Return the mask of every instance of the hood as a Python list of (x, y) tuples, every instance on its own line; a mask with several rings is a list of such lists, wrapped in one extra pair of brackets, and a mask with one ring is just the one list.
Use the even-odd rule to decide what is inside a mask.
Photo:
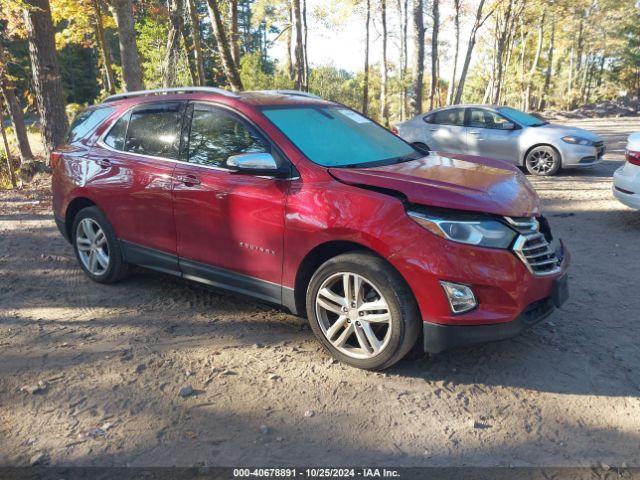
[(419, 159), (388, 166), (357, 169), (329, 168), (330, 174), (339, 181), (350, 185), (377, 188), (396, 191), (405, 196), (409, 202), (421, 205), (518, 217), (538, 215), (540, 211), (539, 198), (531, 185), (523, 174), (514, 166), (505, 162), (475, 156), (439, 154), (435, 153)]
[(547, 124), (537, 127), (531, 127), (537, 130), (548, 131), (556, 135), (562, 136), (573, 135), (582, 137), (592, 141), (601, 141), (602, 139), (596, 134), (587, 130), (581, 128), (575, 127), (566, 126), (554, 124)]

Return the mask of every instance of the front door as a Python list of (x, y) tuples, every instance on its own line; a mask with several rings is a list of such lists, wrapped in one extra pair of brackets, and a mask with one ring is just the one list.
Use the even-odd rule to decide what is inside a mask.
[(467, 145), (469, 154), (492, 158), (507, 161), (514, 164), (518, 162), (519, 158), (519, 153), (518, 139), (520, 130), (512, 130), (504, 129), (503, 126), (512, 122), (496, 112), (481, 108), (469, 108), (469, 127), (467, 130)]
[(183, 161), (175, 168), (173, 193), (178, 252), (181, 270), (186, 277), (251, 293), (266, 300), (280, 302), (283, 251), (284, 213), (289, 181), (231, 172), (226, 166), (227, 159), (232, 155), (251, 152), (268, 152), (277, 156), (268, 140), (240, 116), (222, 107), (195, 103), (190, 106), (186, 115), (191, 118), (190, 128), (184, 134)]

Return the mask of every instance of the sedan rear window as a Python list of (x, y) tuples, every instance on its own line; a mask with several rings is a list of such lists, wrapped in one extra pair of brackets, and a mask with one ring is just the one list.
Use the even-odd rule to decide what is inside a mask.
[(418, 158), (422, 155), (407, 143), (369, 119), (345, 107), (335, 106), (310, 106), (264, 107), (262, 112), (277, 127), (314, 163), (327, 167), (362, 167), (387, 164)]

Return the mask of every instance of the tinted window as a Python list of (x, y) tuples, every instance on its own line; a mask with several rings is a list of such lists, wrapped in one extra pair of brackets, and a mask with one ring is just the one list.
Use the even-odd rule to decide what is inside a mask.
[(389, 164), (421, 157), (422, 154), (392, 133), (365, 117), (345, 107), (325, 106), (288, 106), (284, 108), (264, 107), (263, 111), (266, 117), (273, 123), (313, 162), (326, 167), (347, 167)]
[(470, 110), (470, 127), (483, 128), (502, 129), (504, 124), (508, 122), (506, 118), (495, 112), (484, 109), (472, 108)]
[(464, 125), (464, 109), (460, 108), (461, 109), (450, 109), (436, 112), (432, 114), (427, 117), (427, 122), (437, 124), (447, 125), (462, 126)]
[(111, 147), (118, 150), (124, 150), (125, 141), (129, 119), (130, 114), (127, 113), (123, 116), (119, 118), (111, 129), (108, 134), (104, 139), (104, 142)]
[(114, 108), (93, 108), (95, 109), (86, 110), (78, 114), (71, 125), (67, 137), (67, 143), (71, 143), (87, 136), (91, 132), (115, 110)]
[(159, 104), (147, 105), (133, 111), (130, 118), (125, 145), (125, 151), (137, 154), (177, 159), (180, 139), (181, 120), (182, 116), (180, 103)]
[(215, 108), (200, 107), (196, 106), (193, 113), (189, 139), (188, 162), (205, 165), (224, 167), (227, 159), (231, 156), (244, 153), (259, 152), (269, 152), (270, 148), (268, 143), (252, 128), (233, 115)]

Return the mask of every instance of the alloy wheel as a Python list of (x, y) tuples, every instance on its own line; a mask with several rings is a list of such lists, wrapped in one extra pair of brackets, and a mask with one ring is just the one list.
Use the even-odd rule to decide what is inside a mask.
[(332, 275), (323, 282), (316, 296), (316, 312), (322, 332), (330, 343), (342, 353), (353, 358), (362, 359), (369, 359), (381, 353), (389, 342), (392, 326), (391, 312), (388, 304), (378, 288), (369, 280), (360, 275), (349, 272), (341, 272)]
[(529, 159), (527, 160), (531, 170), (532, 170), (537, 174), (544, 174), (550, 172), (554, 168), (556, 160), (551, 152), (544, 150), (539, 150), (532, 153)]
[(106, 236), (99, 224), (90, 218), (83, 218), (78, 225), (76, 233), (76, 246), (81, 261), (86, 269), (92, 274), (98, 276), (104, 274), (109, 266), (109, 251)]

